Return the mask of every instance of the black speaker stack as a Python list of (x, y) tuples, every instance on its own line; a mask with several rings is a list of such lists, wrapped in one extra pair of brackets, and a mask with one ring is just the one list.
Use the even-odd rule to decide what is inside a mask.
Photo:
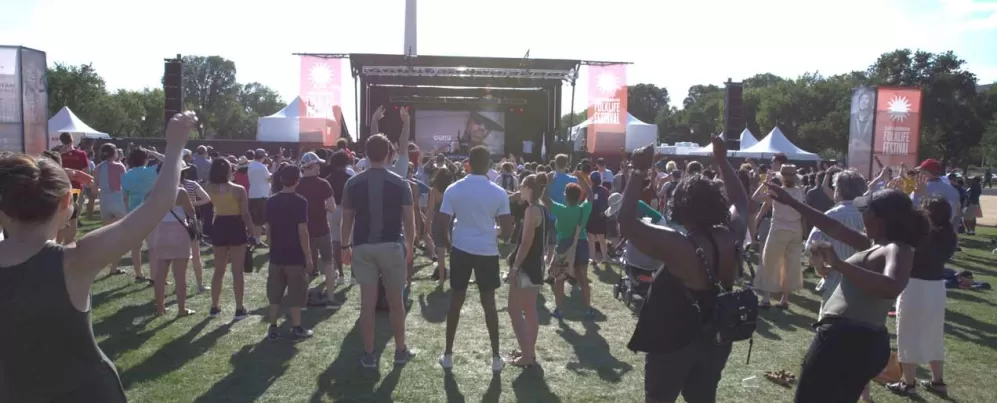
[(165, 70), (163, 82), (165, 99), (164, 122), (164, 127), (175, 114), (183, 112), (183, 65), (181, 55), (178, 54), (175, 59), (165, 59)]
[(735, 83), (729, 78), (725, 85), (724, 116), (724, 133), (726, 137), (727, 146), (728, 150), (740, 150), (740, 135), (746, 126), (743, 105), (743, 83)]

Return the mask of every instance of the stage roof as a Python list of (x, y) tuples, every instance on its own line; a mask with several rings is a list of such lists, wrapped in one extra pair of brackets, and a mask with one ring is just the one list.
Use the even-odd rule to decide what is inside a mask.
[(483, 57), (437, 56), (414, 56), (379, 54), (349, 54), (353, 74), (361, 76), (368, 83), (375, 85), (455, 86), (460, 87), (494, 87), (521, 88), (559, 86), (563, 81), (572, 79), (582, 61), (577, 60)]

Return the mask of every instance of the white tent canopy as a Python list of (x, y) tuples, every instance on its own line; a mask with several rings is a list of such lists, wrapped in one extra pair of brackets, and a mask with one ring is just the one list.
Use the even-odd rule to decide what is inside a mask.
[(65, 106), (50, 118), (48, 122), (49, 144), (59, 144), (59, 137), (62, 132), (71, 133), (77, 141), (82, 138), (94, 138), (107, 139), (111, 137), (106, 133), (100, 132), (92, 128), (81, 120), (66, 106)]
[(330, 146), (338, 137), (339, 125), (334, 118), (310, 117), (305, 113), (301, 98), (297, 97), (284, 108), (270, 116), (258, 118), (257, 140), (269, 142), (301, 142), (324, 143)]
[[(739, 147), (741, 150), (754, 146), (759, 142), (755, 136), (746, 128), (741, 133), (739, 141)], [(693, 155), (712, 155), (713, 151), (713, 147), (712, 143), (700, 149), (689, 153)], [(719, 136), (726, 140), (726, 134), (723, 133)], [(737, 151), (728, 151), (728, 155), (730, 155)]]
[(760, 159), (770, 157), (775, 154), (782, 153), (786, 155), (789, 160), (812, 161), (817, 161), (821, 158), (816, 154), (801, 149), (788, 140), (778, 127), (774, 127), (768, 135), (753, 146), (736, 151), (734, 155), (738, 157)]
[[(629, 152), (633, 151), (638, 148), (651, 144), (656, 144), (658, 133), (657, 125), (643, 122), (628, 113), (627, 118), (626, 130), (624, 148)], [(569, 138), (573, 141), (575, 150), (581, 150), (587, 135), (587, 129), (591, 122), (590, 118), (573, 127), (569, 128)]]

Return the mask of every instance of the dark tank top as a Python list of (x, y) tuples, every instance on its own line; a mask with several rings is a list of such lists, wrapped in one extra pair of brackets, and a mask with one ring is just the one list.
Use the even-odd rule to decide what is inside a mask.
[(19, 265), (0, 268), (0, 317), (4, 318), (7, 326), (0, 336), (0, 402), (122, 402), (126, 400), (116, 369), (98, 347), (93, 334), (90, 309), (85, 312), (78, 311), (73, 305), (66, 290), (63, 269), (64, 248), (50, 241), (34, 256)]
[(539, 224), (535, 228), (531, 246), (526, 256), (523, 261), (520, 269), (528, 275), (532, 283), (538, 285), (543, 284), (544, 276), (543, 265), (547, 235), (547, 224), (549, 213), (547, 209), (542, 205), (536, 205), (541, 210), (542, 216)]

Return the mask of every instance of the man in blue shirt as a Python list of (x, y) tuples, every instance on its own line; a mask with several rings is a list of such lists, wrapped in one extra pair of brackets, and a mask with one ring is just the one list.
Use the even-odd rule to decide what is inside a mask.
[(570, 161), (568, 156), (564, 154), (558, 154), (555, 158), (555, 173), (548, 190), (548, 195), (551, 200), (558, 203), (563, 204), (565, 203), (565, 190), (568, 184), (573, 183), (578, 183), (578, 179), (572, 175), (566, 173), (567, 168)]
[(961, 209), (961, 200), (959, 192), (954, 186), (941, 180), (944, 170), (941, 164), (936, 159), (925, 159), (919, 167), (919, 174), (927, 178), (927, 182), (924, 191), (920, 193), (916, 191), (910, 195), (915, 206), (919, 205), (921, 198), (933, 195), (937, 195), (946, 199), (952, 207), (952, 213), (951, 220), (954, 228), (958, 229), (961, 224), (961, 214), (957, 214)]

